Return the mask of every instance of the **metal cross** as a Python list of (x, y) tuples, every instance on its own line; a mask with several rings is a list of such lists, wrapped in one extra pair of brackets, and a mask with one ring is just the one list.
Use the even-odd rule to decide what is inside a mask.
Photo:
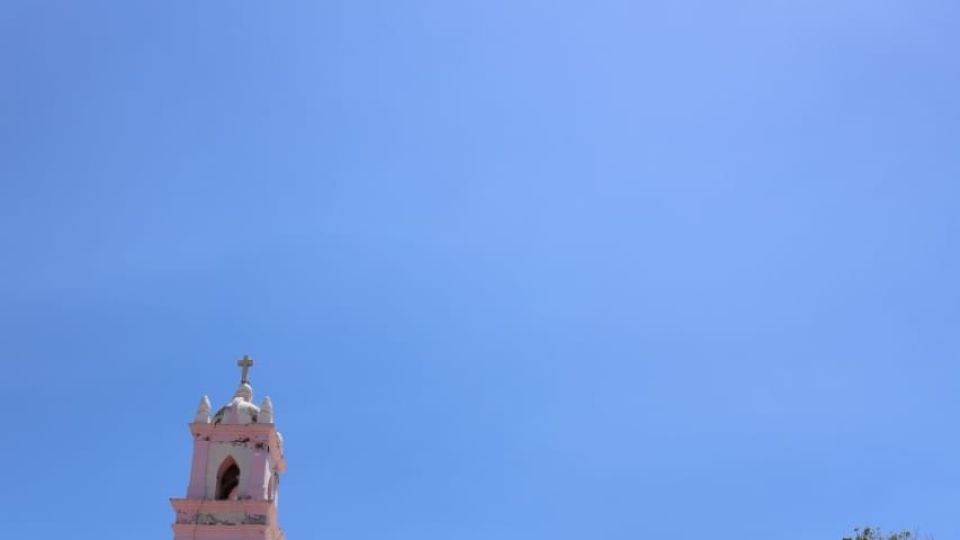
[(248, 376), (248, 371), (250, 367), (254, 365), (253, 361), (248, 355), (244, 355), (242, 359), (238, 360), (237, 365), (242, 368), (241, 380), (241, 384), (245, 383), (249, 383)]

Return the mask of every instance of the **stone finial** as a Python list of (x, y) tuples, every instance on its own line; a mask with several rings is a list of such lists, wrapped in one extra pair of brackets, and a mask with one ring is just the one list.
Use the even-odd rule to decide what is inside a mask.
[(271, 398), (267, 395), (263, 400), (260, 406), (260, 423), (274, 423), (273, 414), (273, 407)]
[(195, 417), (194, 422), (199, 423), (210, 423), (211, 405), (208, 395), (203, 395), (198, 406)]

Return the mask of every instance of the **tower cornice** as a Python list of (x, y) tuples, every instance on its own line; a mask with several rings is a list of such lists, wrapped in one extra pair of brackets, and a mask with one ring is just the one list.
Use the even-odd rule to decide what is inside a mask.
[(171, 498), (170, 502), (176, 514), (176, 520), (172, 527), (175, 537), (195, 537), (202, 531), (203, 536), (220, 536), (236, 538), (237, 533), (259, 533), (267, 538), (282, 539), (283, 535), (278, 526), (276, 508), (274, 501), (243, 500), (200, 500), (177, 498)]
[(194, 438), (207, 441), (222, 442), (249, 442), (249, 438), (256, 442), (263, 442), (276, 452), (275, 461), (278, 473), (284, 473), (286, 469), (285, 459), (283, 454), (282, 439), (274, 424), (219, 424), (192, 422), (188, 426)]

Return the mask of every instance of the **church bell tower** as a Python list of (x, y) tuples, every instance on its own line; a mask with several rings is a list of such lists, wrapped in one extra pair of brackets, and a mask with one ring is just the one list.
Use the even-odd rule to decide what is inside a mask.
[(193, 422), (188, 425), (194, 442), (190, 479), (185, 498), (172, 498), (171, 503), (176, 514), (173, 526), (174, 540), (285, 540), (277, 521), (277, 495), (280, 475), (285, 471), (282, 437), (275, 427), (271, 399), (265, 396), (259, 407), (253, 403), (253, 390), (248, 379), (248, 371), (254, 362), (245, 355), (237, 364), (242, 369), (240, 384), (231, 400), (212, 415), (209, 398), (203, 395)]

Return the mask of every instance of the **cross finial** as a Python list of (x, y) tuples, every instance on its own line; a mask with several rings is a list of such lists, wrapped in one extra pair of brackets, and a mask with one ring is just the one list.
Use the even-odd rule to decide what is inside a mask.
[(242, 368), (241, 377), (241, 384), (245, 383), (249, 383), (248, 376), (248, 371), (250, 367), (254, 365), (254, 361), (245, 354), (242, 359), (237, 361), (237, 365)]

